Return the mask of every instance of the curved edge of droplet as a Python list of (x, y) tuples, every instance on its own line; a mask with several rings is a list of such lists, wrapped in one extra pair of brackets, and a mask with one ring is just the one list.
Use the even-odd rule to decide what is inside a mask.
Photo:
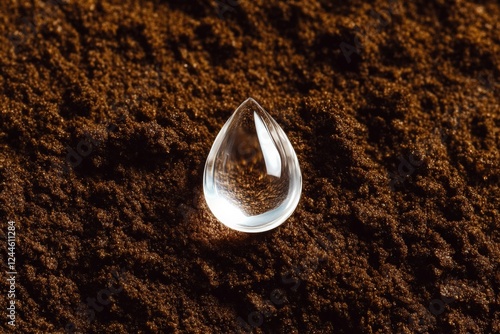
[[(204, 190), (205, 199), (213, 215), (224, 225), (230, 228), (241, 232), (250, 233), (262, 233), (274, 229), (282, 224), (292, 215), (299, 203), (302, 192), (302, 176), (299, 167), (297, 163), (298, 170), (295, 176), (295, 184), (290, 186), (290, 192), (294, 195), (284, 205), (262, 214), (255, 216), (243, 216), (240, 211), (232, 207), (231, 203), (227, 202), (208, 192)], [(248, 223), (251, 219), (252, 223)]]
[[(272, 229), (276, 228), (286, 222), (294, 212), (298, 205), (302, 194), (302, 177), (300, 167), (297, 160), (297, 163), (298, 172), (296, 176), (296, 185), (290, 187), (290, 192), (293, 192), (294, 187), (296, 189), (294, 197), (287, 202), (285, 208), (279, 207), (275, 209), (265, 213), (259, 216), (262, 216), (262, 220), (269, 220), (266, 218), (276, 213), (277, 217), (267, 223), (263, 224), (253, 227), (248, 225), (236, 224), (232, 224), (231, 226), (225, 225), (229, 227), (242, 232), (251, 233), (260, 233), (272, 230)], [(258, 216), (252, 216), (252, 220), (255, 220)]]
[[(212, 145), (206, 160), (204, 168), (203, 177), (203, 183), (204, 197), (208, 204), (207, 196), (211, 196), (210, 194), (216, 191), (213, 181), (215, 179), (214, 175), (214, 166), (216, 155), (219, 149), (222, 144), (224, 136), (227, 130), (231, 123), (232, 118), (234, 117), (235, 113), (233, 113), (223, 126), (216, 137)], [(209, 178), (206, 176), (212, 174), (211, 182), (209, 182)]]

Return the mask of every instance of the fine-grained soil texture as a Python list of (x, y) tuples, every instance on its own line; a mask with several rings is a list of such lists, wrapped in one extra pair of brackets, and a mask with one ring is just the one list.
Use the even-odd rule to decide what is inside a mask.
[[(1, 332), (36, 333), (436, 333), (500, 333), (500, 131), (500, 4), (496, 1), (425, 1), (379, 0), (372, 3), (357, 1), (229, 1), (7, 0), (0, 3), (0, 234), (7, 236), (9, 220), (15, 223), (15, 299), (8, 297), (9, 283), (6, 279), (7, 241), (2, 239)], [(262, 234), (245, 234), (228, 229), (213, 217), (203, 199), (202, 179), (205, 160), (218, 131), (240, 103), (250, 96), (256, 99), (284, 129), (297, 153), (303, 176), (303, 195), (295, 213), (280, 227)], [(7, 306), (15, 300), (15, 327), (9, 325)]]

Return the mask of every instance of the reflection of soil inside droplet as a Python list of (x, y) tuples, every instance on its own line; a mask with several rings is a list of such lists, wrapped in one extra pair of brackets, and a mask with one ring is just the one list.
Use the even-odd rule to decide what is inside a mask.
[(244, 163), (251, 162), (253, 158), (257, 155), (257, 147), (256, 147), (250, 143), (248, 142), (250, 141), (245, 140), (238, 145), (237, 154), (238, 152), (238, 159)]
[(224, 173), (217, 173), (216, 178), (217, 186), (221, 195), (232, 198), (234, 204), (239, 206), (248, 215), (255, 215), (264, 213), (277, 207), (285, 200), (288, 194), (289, 180), (289, 175), (282, 167), (282, 174), (280, 178), (268, 174), (264, 158), (257, 135), (248, 133), (243, 130), (239, 129), (234, 132), (234, 137), (227, 147), (223, 156), (217, 160), (215, 169)]

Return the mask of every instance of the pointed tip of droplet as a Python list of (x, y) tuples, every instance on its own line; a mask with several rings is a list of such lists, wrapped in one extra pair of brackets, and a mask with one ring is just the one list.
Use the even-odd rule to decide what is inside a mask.
[(248, 110), (248, 109), (259, 112), (260, 114), (263, 110), (265, 113), (265, 109), (254, 99), (255, 98), (249, 97), (236, 109), (239, 110)]
[(254, 98), (250, 97), (248, 98), (241, 104), (242, 106), (245, 105), (256, 105), (260, 107), (260, 105)]

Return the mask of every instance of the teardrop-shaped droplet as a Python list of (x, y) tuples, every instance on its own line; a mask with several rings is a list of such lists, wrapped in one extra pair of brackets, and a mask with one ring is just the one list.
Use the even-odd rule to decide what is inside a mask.
[(283, 223), (294, 211), (299, 201), (302, 189), (302, 180), (300, 168), (295, 152), (288, 138), (273, 118), (253, 99), (249, 98), (239, 106), (223, 127), (214, 142), (205, 165), (203, 185), (205, 198), (210, 209), (217, 219), (227, 226), (236, 230), (246, 232), (263, 232), (274, 228)]

